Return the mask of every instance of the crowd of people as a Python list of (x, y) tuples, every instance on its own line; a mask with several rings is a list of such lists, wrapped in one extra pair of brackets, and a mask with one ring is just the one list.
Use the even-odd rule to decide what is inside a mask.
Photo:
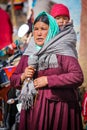
[(63, 4), (53, 4), (52, 9), (51, 7), (50, 13), (43, 11), (38, 14), (34, 20), (31, 26), (32, 28), (32, 33), (31, 38), (28, 45), (23, 54), (15, 70), (10, 79), (10, 83), (12, 88), (18, 89), (22, 91), (21, 92), (19, 96), (19, 99), (22, 105), (21, 108), (20, 116), (20, 120), (17, 129), (20, 130), (56, 130), (83, 130), (82, 120), (81, 115), (81, 110), (79, 104), (78, 92), (78, 88), (81, 86), (84, 81), (84, 78), (83, 73), (78, 60), (78, 54), (76, 48), (77, 38), (76, 33), (73, 27), (74, 26), (72, 21), (70, 18), (70, 12), (68, 8), (68, 7)]

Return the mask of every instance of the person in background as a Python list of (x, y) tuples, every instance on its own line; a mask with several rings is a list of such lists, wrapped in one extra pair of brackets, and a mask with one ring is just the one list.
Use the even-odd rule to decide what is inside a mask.
[[(83, 74), (74, 51), (71, 51), (67, 49), (69, 45), (67, 41), (65, 44), (66, 44), (66, 50), (64, 44), (62, 44), (67, 37), (64, 34), (60, 33), (59, 32), (59, 28), (57, 24), (55, 19), (52, 16), (45, 12), (41, 12), (36, 18), (34, 22), (33, 33), (33, 37), (30, 41), (28, 48), (25, 51), (15, 71), (11, 77), (10, 82), (11, 80), (11, 86), (15, 87), (16, 88), (21, 89), (21, 93), (19, 97), (19, 101), (20, 99), (22, 103), (22, 106), (20, 116), (19, 130), (52, 130), (82, 130), (82, 125), (81, 116), (78, 99), (78, 94), (77, 89), (83, 82)], [(72, 33), (69, 33), (68, 37), (72, 37)], [(64, 35), (64, 39), (63, 40), (62, 35)], [(74, 50), (74, 48), (70, 49)]]
[(0, 9), (0, 56), (2, 56), (6, 54), (6, 49), (5, 49), (8, 45), (10, 49), (11, 52), (12, 50), (11, 54), (12, 52), (13, 54), (13, 49), (11, 45), (13, 42), (13, 28), (9, 14), (4, 10), (1, 8)]

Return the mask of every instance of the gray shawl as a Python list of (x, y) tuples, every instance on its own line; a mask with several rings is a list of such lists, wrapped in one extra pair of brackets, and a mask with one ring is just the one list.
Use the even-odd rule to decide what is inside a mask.
[[(73, 28), (73, 24), (71, 23), (70, 23), (66, 25), (61, 32), (46, 44), (38, 51), (36, 49), (35, 42), (34, 44), (34, 40), (32, 37), (30, 42), (28, 46), (28, 47), (25, 51), (23, 55), (27, 55), (29, 56), (28, 63), (30, 65), (31, 65), (39, 71), (40, 70), (44, 70), (48, 68), (53, 68), (58, 67), (58, 61), (56, 55), (57, 54), (62, 55), (71, 56), (75, 58), (77, 58), (76, 44), (77, 38), (76, 39), (76, 34)], [(33, 105), (34, 100), (33, 100), (37, 93), (37, 92), (34, 87), (33, 82), (33, 78), (32, 80), (28, 79), (26, 79), (23, 85), (23, 87), (21, 93), (22, 96), (21, 97), (24, 110), (25, 109), (27, 109)]]
[[(79, 57), (77, 56), (76, 43), (77, 41), (76, 34), (73, 28), (73, 24), (71, 23), (70, 23), (66, 25), (61, 32), (46, 44), (38, 51), (36, 49), (35, 42), (34, 44), (34, 40), (32, 37), (27, 49), (25, 50), (24, 55), (29, 55), (30, 58), (29, 58), (29, 64), (31, 64), (33, 63), (30, 63), (31, 61), (31, 57), (37, 56), (38, 62), (38, 70), (43, 70), (47, 68), (58, 67), (58, 62), (56, 56), (56, 54), (62, 55), (71, 56), (75, 58)], [(35, 63), (35, 60), (34, 61)]]
[(46, 44), (43, 46), (41, 50), (37, 52), (35, 46), (34, 40), (32, 37), (27, 49), (25, 50), (24, 55), (29, 55), (29, 56), (33, 54), (38, 55), (43, 55), (45, 53), (49, 54), (50, 53), (58, 54), (62, 55), (66, 55), (70, 56), (77, 57), (76, 45), (77, 39), (76, 34), (73, 28), (73, 23), (68, 23), (61, 31), (61, 32)]

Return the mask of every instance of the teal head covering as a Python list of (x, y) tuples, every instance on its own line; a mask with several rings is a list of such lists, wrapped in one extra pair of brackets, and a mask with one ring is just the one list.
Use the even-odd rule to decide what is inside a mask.
[[(38, 17), (45, 15), (48, 17), (49, 22), (49, 26), (48, 35), (47, 36), (44, 44), (45, 44), (49, 41), (55, 36), (59, 33), (59, 28), (57, 23), (55, 19), (50, 15), (46, 12), (42, 12), (36, 17), (35, 21)], [(40, 45), (39, 47), (36, 43), (36, 49), (38, 50), (42, 48)]]

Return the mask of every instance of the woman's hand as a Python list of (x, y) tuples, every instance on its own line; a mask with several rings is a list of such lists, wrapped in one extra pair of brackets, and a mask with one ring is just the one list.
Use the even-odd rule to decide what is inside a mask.
[(32, 66), (27, 66), (29, 67), (26, 67), (24, 72), (21, 76), (21, 79), (22, 83), (26, 78), (32, 78), (34, 74), (35, 70)]
[(44, 76), (40, 77), (34, 80), (34, 85), (36, 89), (44, 87), (46, 87), (47, 84), (48, 86), (47, 76)]

